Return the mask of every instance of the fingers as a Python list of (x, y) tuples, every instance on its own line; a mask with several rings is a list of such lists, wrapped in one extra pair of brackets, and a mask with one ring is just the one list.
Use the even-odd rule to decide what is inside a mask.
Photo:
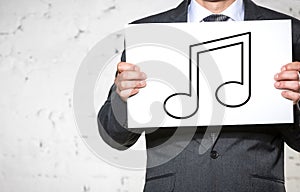
[(116, 91), (119, 95), (123, 101), (127, 101), (127, 99), (131, 96), (132, 96), (138, 93), (140, 88), (142, 88), (146, 86), (146, 81), (142, 80), (144, 81), (115, 81), (115, 83), (117, 87)]
[(138, 93), (139, 91), (139, 89), (129, 89), (123, 90), (121, 91), (117, 89), (117, 92), (123, 101), (127, 101), (127, 100), (129, 97), (134, 95)]
[(281, 72), (276, 74), (274, 77), (274, 78), (276, 81), (291, 80), (298, 81), (299, 79), (299, 72), (297, 71), (281, 71)]
[(281, 93), (283, 97), (292, 101), (293, 101), (293, 104), (296, 104), (300, 99), (300, 94), (296, 92), (288, 91), (282, 91), (282, 93)]
[(142, 72), (136, 71), (124, 71), (120, 73), (119, 72), (118, 77), (120, 81), (125, 81), (140, 80), (145, 80), (146, 78), (146, 74)]
[(298, 92), (298, 94), (300, 90), (300, 86), (299, 81), (278, 81), (276, 82), (275, 83), (275, 88), (283, 90), (288, 90), (296, 92)]
[(300, 62), (293, 62), (288, 64), (287, 64), (282, 67), (281, 70), (282, 71), (300, 71)]
[(126, 101), (129, 97), (134, 95), (138, 93), (140, 88), (142, 88), (146, 86), (146, 81), (145, 81), (147, 77), (145, 73), (140, 71), (139, 67), (133, 64), (122, 62), (121, 61), (118, 65), (118, 74), (116, 78), (115, 79), (115, 84), (117, 88), (116, 91), (118, 93), (122, 100)]
[(120, 91), (130, 89), (138, 88), (142, 88), (146, 86), (146, 81), (144, 80), (140, 81), (122, 81), (116, 82), (116, 84), (118, 88)]
[(293, 62), (283, 66), (281, 69), (281, 72), (277, 73), (274, 77), (275, 81), (276, 81), (274, 85), (276, 89), (285, 90), (281, 93), (284, 98), (294, 101), (293, 102), (295, 105), (300, 99), (300, 78), (299, 74), (300, 68), (300, 62)]
[(124, 71), (140, 71), (140, 68), (137, 66), (133, 64), (124, 62), (119, 62), (121, 63), (118, 63), (117, 69), (119, 73), (122, 73)]

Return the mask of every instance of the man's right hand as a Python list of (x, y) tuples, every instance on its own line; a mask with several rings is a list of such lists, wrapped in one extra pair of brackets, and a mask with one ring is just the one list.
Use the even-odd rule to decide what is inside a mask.
[(128, 63), (124, 62), (120, 62), (117, 67), (118, 73), (115, 79), (116, 91), (123, 101), (127, 101), (129, 97), (138, 93), (140, 88), (142, 88), (146, 86), (146, 81), (145, 81), (147, 77), (145, 73), (141, 72), (139, 67), (133, 64)]

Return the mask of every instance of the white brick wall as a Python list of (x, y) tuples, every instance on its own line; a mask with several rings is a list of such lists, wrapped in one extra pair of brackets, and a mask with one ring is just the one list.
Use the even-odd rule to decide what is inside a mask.
[[(146, 0), (30, 0), (0, 0), (0, 84), (1, 88), (0, 101), (0, 191), (7, 192), (16, 192), (23, 191), (34, 192), (61, 191), (84, 192), (103, 191), (112, 192), (141, 191), (143, 184), (144, 170), (136, 171), (122, 169), (112, 166), (97, 158), (88, 149), (81, 139), (76, 128), (72, 108), (72, 94), (76, 72), (81, 62), (91, 47), (98, 41), (110, 32), (120, 29), (129, 21), (176, 6), (179, 0), (150, 1)], [(287, 182), (288, 192), (295, 192), (300, 190), (300, 155), (291, 150), (287, 150), (286, 162), (287, 166)], [(268, 6), (300, 18), (300, 0), (257, 0), (260, 4)], [(103, 98), (96, 102), (102, 103)]]

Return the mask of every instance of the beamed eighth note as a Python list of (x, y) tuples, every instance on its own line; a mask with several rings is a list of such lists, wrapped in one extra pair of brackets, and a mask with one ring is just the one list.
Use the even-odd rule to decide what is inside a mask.
[[(206, 61), (207, 56), (211, 53), (218, 50), (231, 48), (235, 47), (239, 48), (237, 53), (233, 53), (238, 57), (240, 57), (240, 79), (232, 79), (225, 82), (219, 85), (216, 89), (214, 94), (216, 99), (218, 103), (226, 107), (235, 108), (240, 107), (244, 105), (250, 100), (251, 96), (251, 32), (246, 32), (239, 34), (230, 36), (195, 44), (189, 46), (189, 91), (186, 93), (175, 93), (171, 95), (165, 99), (163, 107), (165, 112), (171, 117), (177, 119), (186, 119), (191, 117), (195, 115), (199, 108), (199, 89), (200, 91), (199, 79), (201, 64)], [(189, 103), (193, 102), (193, 105), (189, 107), (188, 112), (184, 114), (179, 115), (174, 113), (167, 105), (172, 105), (172, 100), (179, 97), (182, 104)], [(226, 66), (226, 62), (221, 64)]]

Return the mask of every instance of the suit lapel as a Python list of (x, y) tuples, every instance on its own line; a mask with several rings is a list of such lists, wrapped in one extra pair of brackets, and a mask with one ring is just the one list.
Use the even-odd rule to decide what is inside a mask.
[(245, 12), (244, 19), (245, 21), (254, 20), (261, 20), (263, 19), (263, 15), (260, 11), (259, 6), (258, 6), (250, 0), (244, 0)]
[(172, 13), (171, 12), (170, 18), (170, 22), (187, 22), (188, 7), (190, 3), (190, 0), (184, 0), (177, 8), (176, 7)]

